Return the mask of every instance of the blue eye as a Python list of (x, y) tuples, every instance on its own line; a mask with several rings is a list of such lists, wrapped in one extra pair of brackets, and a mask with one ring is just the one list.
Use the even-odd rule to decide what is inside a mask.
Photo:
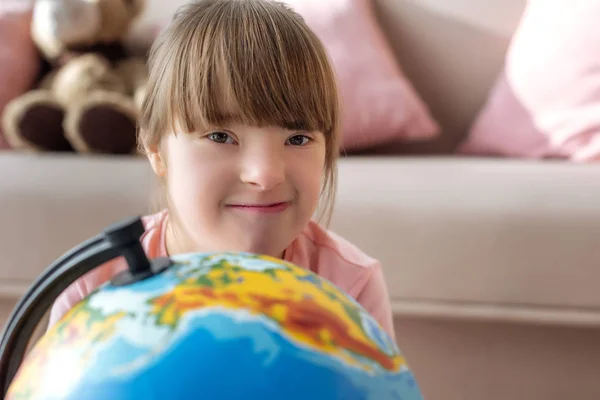
[(228, 134), (224, 132), (214, 132), (207, 135), (208, 139), (214, 142), (224, 144), (228, 144), (235, 143), (235, 142), (232, 137)]
[(297, 135), (290, 137), (287, 142), (291, 145), (296, 146), (302, 146), (306, 144), (311, 140), (308, 136), (304, 135)]

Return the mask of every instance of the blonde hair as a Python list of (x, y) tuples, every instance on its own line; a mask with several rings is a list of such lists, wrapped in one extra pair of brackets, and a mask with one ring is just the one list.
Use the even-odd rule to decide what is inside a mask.
[[(142, 151), (145, 147), (158, 148), (163, 135), (180, 130), (190, 133), (207, 126), (218, 126), (233, 120), (257, 126), (272, 125), (296, 130), (317, 131), (324, 133), (326, 144), (325, 172), (318, 215), (329, 223), (335, 199), (337, 178), (339, 107), (334, 72), (322, 43), (299, 15), (282, 3), (268, 0), (203, 0), (187, 4), (178, 10), (170, 24), (158, 37), (150, 50), (148, 63), (149, 75), (139, 123), (139, 144)], [(225, 108), (229, 104), (235, 104), (236, 115), (231, 115)]]

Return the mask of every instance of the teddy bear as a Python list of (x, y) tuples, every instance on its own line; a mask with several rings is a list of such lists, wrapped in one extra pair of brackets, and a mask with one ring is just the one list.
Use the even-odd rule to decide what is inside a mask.
[(7, 103), (2, 116), (2, 126), (7, 140), (13, 148), (42, 152), (46, 151), (115, 154), (135, 154), (137, 121), (147, 78), (146, 61), (141, 57), (129, 54), (122, 42), (129, 28), (143, 9), (143, 0), (37, 0), (34, 5), (30, 32), (43, 61), (48, 67), (47, 72), (31, 90)]

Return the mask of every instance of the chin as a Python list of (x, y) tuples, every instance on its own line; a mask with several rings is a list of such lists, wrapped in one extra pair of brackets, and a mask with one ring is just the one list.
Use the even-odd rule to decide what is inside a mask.
[(264, 243), (256, 244), (258, 243), (249, 243), (243, 246), (239, 246), (240, 251), (246, 252), (263, 255), (268, 255), (276, 257), (280, 257), (284, 250), (285, 249), (278, 249), (279, 246), (273, 246), (272, 243), (268, 245)]

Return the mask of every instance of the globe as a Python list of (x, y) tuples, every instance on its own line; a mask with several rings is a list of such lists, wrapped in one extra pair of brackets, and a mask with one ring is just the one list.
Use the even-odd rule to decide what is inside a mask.
[(136, 399), (305, 399), (316, 400), (391, 399), (414, 400), (423, 399), (413, 375), (396, 344), (367, 312), (352, 298), (328, 281), (305, 269), (278, 259), (246, 253), (204, 253), (173, 256), (171, 266), (157, 275), (126, 285), (107, 282), (81, 301), (45, 333), (25, 358), (8, 390), (7, 399), (115, 400)]

